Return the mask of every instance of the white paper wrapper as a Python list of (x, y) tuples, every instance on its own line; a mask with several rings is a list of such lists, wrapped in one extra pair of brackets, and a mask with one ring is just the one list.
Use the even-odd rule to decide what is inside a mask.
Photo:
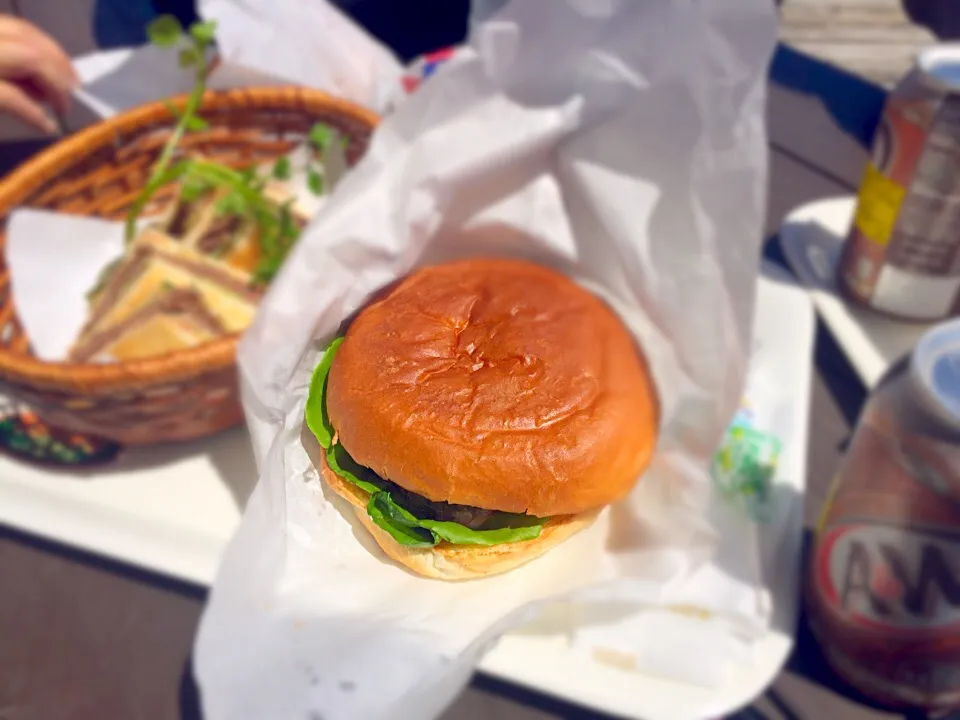
[(199, 0), (199, 12), (204, 18), (217, 20), (217, 41), (221, 56), (227, 63), (276, 76), (292, 83), (317, 88), (379, 111), (399, 82), (402, 67), (390, 51), (334, 6), (325, 0)]
[(11, 213), (7, 229), (6, 261), (10, 272), (12, 297), (25, 332), (37, 357), (49, 361), (62, 361), (88, 318), (86, 294), (95, 284), (103, 268), (123, 253), (123, 223), (32, 209), (18, 209)]
[[(707, 467), (740, 398), (746, 366), (765, 197), (766, 155), (764, 112), (766, 69), (776, 36), (774, 8), (767, 0), (716, 0), (711, 3), (526, 0), (509, 5), (475, 30), (471, 43), (383, 123), (364, 159), (315, 218), (276, 280), (239, 352), (244, 402), (261, 474), (237, 534), (227, 550), (198, 634), (194, 661), (208, 720), (259, 718), (415, 718), (435, 716), (458, 693), (487, 644), (506, 629), (536, 616), (544, 600), (567, 594), (572, 646), (590, 654), (605, 650), (626, 653), (638, 670), (709, 685), (722, 681), (734, 663), (750, 661), (750, 645), (766, 628), (769, 608), (760, 577), (754, 528), (715, 498)], [(311, 454), (316, 448), (302, 424), (309, 375), (341, 322), (378, 289), (418, 265), (480, 253), (527, 257), (566, 271), (609, 301), (644, 347), (660, 391), (663, 420), (657, 457), (631, 496), (589, 529), (540, 559), (506, 575), (463, 584), (423, 580), (388, 562), (320, 482)], [(678, 606), (709, 611), (712, 619), (673, 611)]]

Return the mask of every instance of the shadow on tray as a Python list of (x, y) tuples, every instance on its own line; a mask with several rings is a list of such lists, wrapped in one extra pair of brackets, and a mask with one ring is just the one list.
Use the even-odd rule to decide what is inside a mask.
[[(128, 448), (87, 436), (76, 435), (49, 427), (29, 411), (13, 409), (8, 403), (0, 420), (0, 450), (16, 462), (42, 467), (47, 471), (61, 474), (65, 478), (84, 480), (112, 475), (154, 471), (165, 467), (178, 468), (186, 472), (203, 472), (203, 458), (207, 461), (231, 494), (237, 507), (242, 510), (257, 480), (257, 473), (251, 442), (244, 427), (235, 428), (193, 441)], [(193, 467), (184, 470), (184, 463), (193, 463)]]

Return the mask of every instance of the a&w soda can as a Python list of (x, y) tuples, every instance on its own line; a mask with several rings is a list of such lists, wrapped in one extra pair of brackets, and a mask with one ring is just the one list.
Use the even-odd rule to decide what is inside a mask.
[(854, 220), (838, 269), (838, 286), (849, 299), (891, 316), (908, 320), (934, 320), (956, 315), (960, 309), (960, 44), (939, 44), (920, 53), (913, 69), (888, 97), (875, 137), (872, 156), (863, 177)]
[(840, 675), (866, 695), (885, 704), (935, 711), (960, 707), (960, 319), (935, 326), (923, 336), (911, 355), (893, 366), (869, 397), (822, 514), (807, 575), (806, 590), (811, 627), (829, 662)]

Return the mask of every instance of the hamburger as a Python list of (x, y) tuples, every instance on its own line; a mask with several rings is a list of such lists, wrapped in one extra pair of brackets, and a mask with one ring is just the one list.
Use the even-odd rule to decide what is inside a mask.
[(603, 507), (626, 496), (650, 462), (658, 436), (658, 399), (646, 361), (620, 320), (603, 302), (565, 276), (533, 263), (502, 259), (468, 259), (417, 270), (359, 312), (344, 335), (332, 342), (313, 374), (306, 409), (306, 422), (323, 449), (320, 472), (331, 489), (349, 503), (354, 513), (389, 557), (422, 576), (451, 580), (473, 578), (504, 572), (534, 559), (591, 523)]

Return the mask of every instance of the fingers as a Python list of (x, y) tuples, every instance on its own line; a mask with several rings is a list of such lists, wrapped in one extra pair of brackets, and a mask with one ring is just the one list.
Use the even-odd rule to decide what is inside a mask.
[(28, 124), (48, 134), (54, 134), (57, 130), (57, 126), (40, 104), (34, 100), (21, 88), (10, 82), (0, 80), (0, 112), (5, 112), (15, 115)]
[(0, 16), (0, 79), (30, 85), (38, 91), (42, 99), (49, 103), (58, 113), (65, 113), (69, 106), (70, 92), (78, 85), (78, 77), (69, 58), (53, 39), (28, 22), (12, 16)]

